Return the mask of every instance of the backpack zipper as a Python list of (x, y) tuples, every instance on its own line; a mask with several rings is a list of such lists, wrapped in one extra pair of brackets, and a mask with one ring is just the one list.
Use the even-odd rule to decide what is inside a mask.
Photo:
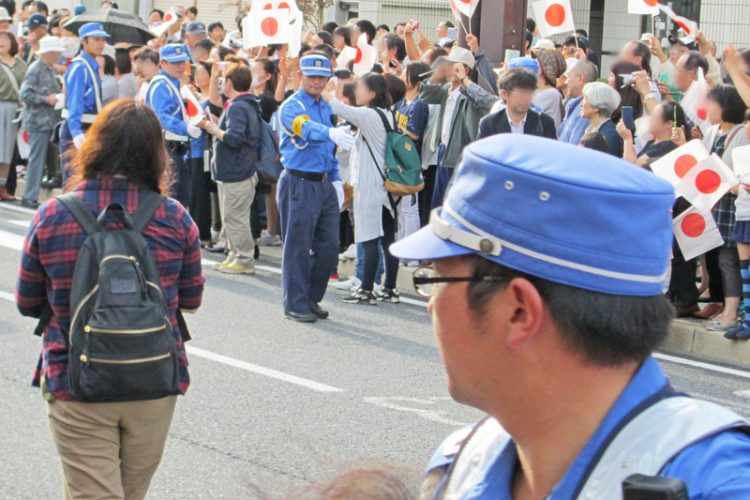
[(124, 330), (110, 329), (106, 329), (94, 327), (87, 325), (84, 328), (84, 333), (116, 334), (140, 334), (155, 333), (166, 329), (166, 325), (155, 327), (140, 329)]
[(157, 361), (165, 359), (171, 356), (171, 353), (166, 353), (166, 354), (144, 358), (133, 359), (125, 360), (108, 360), (97, 358), (90, 358), (85, 354), (81, 354), (79, 359), (81, 363), (87, 363), (91, 362), (105, 364), (137, 364)]
[[(70, 330), (72, 331), (76, 323), (79, 313), (82, 308), (92, 297), (96, 293), (100, 286), (97, 283), (92, 289), (81, 301), (75, 311), (70, 325)], [(72, 340), (72, 336), (71, 334), (69, 339), (71, 347), (73, 345)]]

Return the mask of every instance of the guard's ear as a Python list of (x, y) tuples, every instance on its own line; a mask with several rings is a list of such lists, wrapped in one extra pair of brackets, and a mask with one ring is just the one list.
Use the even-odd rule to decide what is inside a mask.
[(541, 332), (545, 321), (545, 309), (543, 300), (537, 288), (529, 281), (523, 278), (516, 278), (510, 281), (504, 293), (504, 299), (511, 309), (510, 316), (508, 320), (508, 334), (505, 340), (510, 348), (517, 348), (537, 338)]

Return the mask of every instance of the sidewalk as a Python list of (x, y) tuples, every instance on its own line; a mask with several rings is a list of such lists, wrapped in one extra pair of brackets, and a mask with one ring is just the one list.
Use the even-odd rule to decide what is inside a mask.
[[(706, 330), (698, 320), (677, 319), (673, 323), (670, 333), (662, 347), (662, 352), (678, 355), (691, 357), (700, 360), (715, 362), (731, 365), (745, 369), (750, 369), (750, 342), (725, 340), (721, 333)], [(411, 279), (414, 268), (407, 268), (401, 267), (398, 278), (398, 287), (401, 292), (407, 295), (415, 295)], [(281, 247), (261, 247), (261, 258), (280, 265), (281, 259)], [(338, 272), (341, 279), (346, 279), (354, 273), (354, 261), (346, 261), (339, 264)], [(42, 190), (40, 200), (45, 199), (50, 194), (48, 190)], [(18, 192), (23, 193), (23, 180), (19, 179)], [(60, 194), (55, 189), (53, 195)]]

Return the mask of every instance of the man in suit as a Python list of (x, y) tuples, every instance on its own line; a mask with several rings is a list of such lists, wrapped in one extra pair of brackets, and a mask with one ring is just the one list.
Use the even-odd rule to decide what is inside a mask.
[(499, 81), (500, 95), (505, 103), (505, 108), (486, 116), (480, 121), (477, 139), (485, 138), (493, 135), (505, 133), (512, 133), (541, 136), (553, 139), (557, 138), (554, 120), (545, 114), (530, 109), (535, 91), (537, 87), (537, 78), (530, 72), (523, 69), (513, 69), (506, 72)]

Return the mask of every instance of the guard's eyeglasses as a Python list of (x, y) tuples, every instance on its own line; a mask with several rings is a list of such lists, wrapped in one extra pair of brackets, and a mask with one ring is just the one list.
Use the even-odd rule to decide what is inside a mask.
[(435, 289), (434, 285), (442, 283), (477, 282), (506, 282), (511, 280), (512, 278), (504, 276), (483, 276), (461, 277), (447, 277), (439, 276), (433, 268), (429, 267), (418, 267), (413, 274), (413, 284), (416, 292), (423, 297), (430, 297)]

